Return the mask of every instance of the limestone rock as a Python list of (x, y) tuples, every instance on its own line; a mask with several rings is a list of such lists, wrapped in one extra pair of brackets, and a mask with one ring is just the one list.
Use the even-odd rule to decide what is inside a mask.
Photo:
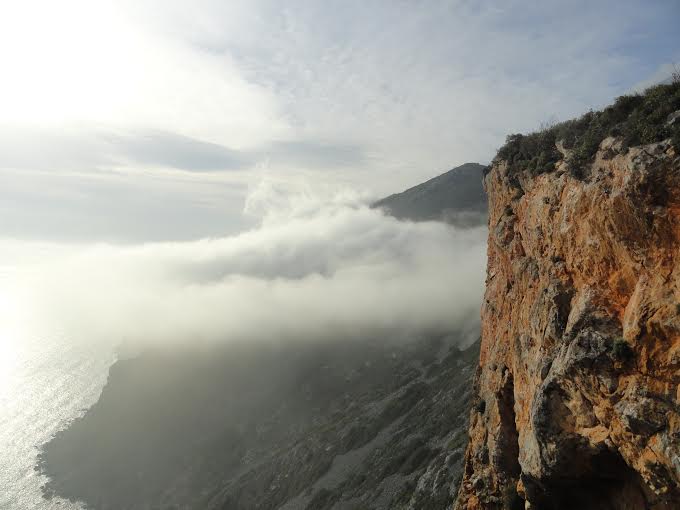
[(511, 175), (506, 161), (497, 160), (484, 180), (489, 199), (488, 278), (482, 313), (482, 340), (475, 402), (485, 402), (483, 413), (473, 405), (463, 478), (455, 508), (459, 510), (515, 508), (566, 509), (677, 509), (680, 504), (680, 157), (668, 141), (622, 150), (614, 137), (604, 140), (585, 180), (559, 170), (534, 176), (527, 172)]

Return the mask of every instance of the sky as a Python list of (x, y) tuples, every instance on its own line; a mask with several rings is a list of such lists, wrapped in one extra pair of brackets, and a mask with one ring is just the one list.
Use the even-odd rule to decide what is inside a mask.
[(630, 1), (407, 1), (125, 0), (10, 0), (0, 2), (0, 237), (26, 241), (130, 243), (191, 240), (235, 234), (261, 224), (262, 216), (252, 204), (266, 189), (326, 197), (352, 192), (367, 200), (400, 191), (467, 161), (488, 163), (508, 133), (533, 130), (542, 122), (566, 119), (605, 104), (617, 96), (666, 78), (674, 62), (680, 62), (680, 5), (676, 0)]

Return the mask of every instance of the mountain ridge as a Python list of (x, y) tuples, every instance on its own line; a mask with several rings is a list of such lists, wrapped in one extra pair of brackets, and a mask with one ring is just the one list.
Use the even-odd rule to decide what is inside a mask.
[(461, 227), (471, 227), (485, 225), (487, 214), (487, 201), (482, 182), (483, 171), (488, 167), (477, 163), (465, 163), (433, 178), (400, 192), (392, 194), (373, 203), (372, 207), (381, 209), (399, 219), (414, 221), (443, 221)]

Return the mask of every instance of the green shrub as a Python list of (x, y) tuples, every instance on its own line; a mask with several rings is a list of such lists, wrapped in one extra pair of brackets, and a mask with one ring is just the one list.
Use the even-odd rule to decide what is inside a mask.
[(671, 142), (673, 145), (676, 151), (676, 153), (680, 153), (680, 126), (679, 126), (674, 129), (674, 130), (673, 134), (671, 138)]
[(526, 135), (514, 134), (508, 136), (505, 144), (499, 149), (496, 158), (507, 162), (511, 173), (523, 171), (528, 171), (533, 175), (552, 171), (562, 156), (555, 146), (556, 142), (561, 141), (571, 152), (567, 162), (574, 177), (585, 177), (587, 166), (591, 164), (601, 142), (608, 136), (615, 136), (621, 138), (623, 151), (633, 146), (652, 143), (670, 138), (676, 150), (680, 151), (680, 122), (676, 122), (673, 126), (666, 125), (666, 120), (671, 113), (680, 109), (680, 81), (651, 87), (641, 94), (618, 97), (613, 104), (600, 111), (590, 111), (579, 118), (560, 123), (537, 132)]

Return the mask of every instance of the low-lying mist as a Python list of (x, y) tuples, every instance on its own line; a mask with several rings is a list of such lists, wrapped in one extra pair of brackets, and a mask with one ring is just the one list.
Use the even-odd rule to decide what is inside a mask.
[(45, 335), (55, 331), (78, 340), (142, 347), (204, 343), (267, 340), (277, 341), (347, 339), (379, 335), (394, 338), (421, 332), (462, 331), (476, 337), (485, 266), (485, 228), (459, 230), (438, 222), (411, 223), (397, 220), (371, 208), (351, 193), (336, 195), (331, 200), (308, 196), (290, 198), (261, 185), (250, 195), (245, 211), (262, 216), (260, 227), (236, 236), (187, 242), (172, 242), (136, 245), (113, 245), (43, 246), (15, 241), (3, 241), (4, 258), (15, 259), (14, 288), (30, 310), (24, 316)]

